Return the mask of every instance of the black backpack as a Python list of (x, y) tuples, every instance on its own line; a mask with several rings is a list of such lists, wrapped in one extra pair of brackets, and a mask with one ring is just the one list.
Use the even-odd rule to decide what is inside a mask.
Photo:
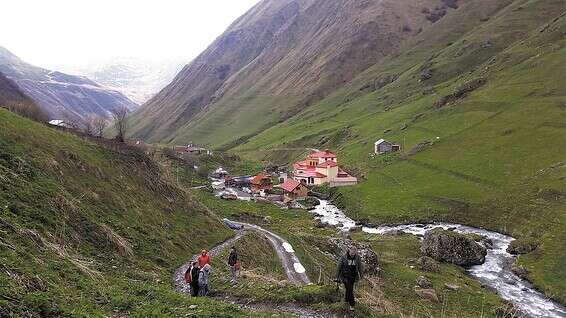
[(200, 269), (196, 267), (192, 269), (191, 274), (192, 278), (192, 282), (194, 283), (198, 282), (199, 275)]

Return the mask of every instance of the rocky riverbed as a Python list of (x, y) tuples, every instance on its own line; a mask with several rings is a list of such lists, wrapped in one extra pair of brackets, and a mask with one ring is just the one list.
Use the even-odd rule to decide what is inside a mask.
[[(512, 241), (512, 237), (495, 232), (463, 225), (446, 223), (435, 223), (433, 224), (412, 224), (393, 226), (369, 227), (363, 227), (362, 231), (371, 234), (381, 235), (391, 232), (402, 232), (418, 236), (422, 239), (428, 231), (440, 228), (460, 233), (478, 235), (484, 238), (483, 244), (488, 251), (482, 264), (467, 267), (467, 271), (471, 277), (476, 279), (486, 286), (496, 291), (501, 298), (512, 303), (526, 317), (549, 317), (566, 318), (566, 309), (559, 304), (547, 298), (533, 287), (530, 283), (516, 275), (511, 269), (516, 257), (506, 251)], [(338, 228), (343, 231), (349, 231), (356, 226), (356, 222), (347, 216), (338, 208), (327, 201), (320, 199), (320, 204), (311, 211), (314, 217), (324, 223)]]

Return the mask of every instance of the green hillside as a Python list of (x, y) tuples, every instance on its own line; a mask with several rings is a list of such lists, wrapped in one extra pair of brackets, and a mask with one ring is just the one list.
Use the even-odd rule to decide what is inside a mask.
[[(532, 237), (541, 243), (536, 252), (519, 258), (531, 271), (529, 276), (546, 294), (566, 303), (565, 253), (561, 243), (566, 237), (564, 150), (566, 146), (566, 85), (563, 80), (566, 73), (566, 1), (492, 1), (491, 14), (486, 14), (486, 6), (464, 5), (402, 47), (400, 53), (373, 67), (341, 90), (286, 122), (273, 127), (234, 149), (251, 158), (278, 162), (282, 149), (306, 147), (332, 148), (338, 151), (340, 161), (364, 179), (358, 187), (340, 189), (339, 201), (353, 216), (379, 222), (404, 222), (418, 220), (445, 219), (489, 227), (521, 237)], [(404, 150), (400, 155), (372, 157), (373, 143), (381, 137), (401, 144)], [(394, 78), (393, 82), (381, 88), (369, 85), (385, 78)], [(423, 70), (430, 70), (432, 78), (422, 78)]]
[(163, 178), (158, 167), (138, 150), (122, 145), (105, 144), (52, 129), (0, 109), (0, 317), (175, 317), (197, 315), (204, 317), (250, 317), (252, 313), (208, 300), (195, 300), (175, 293), (171, 287), (171, 275), (176, 268), (201, 248), (215, 245), (232, 235), (216, 217), (194, 201), (187, 193), (173, 186)]

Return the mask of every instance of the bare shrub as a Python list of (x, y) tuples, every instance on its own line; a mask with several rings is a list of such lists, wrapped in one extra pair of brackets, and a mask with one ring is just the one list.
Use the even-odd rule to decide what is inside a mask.
[(3, 106), (10, 111), (15, 113), (19, 115), (35, 121), (42, 122), (49, 122), (49, 116), (42, 110), (36, 105), (32, 103), (22, 102), (9, 102)]
[(121, 256), (133, 256), (133, 251), (131, 245), (126, 239), (122, 237), (118, 234), (109, 226), (105, 224), (99, 225), (104, 233), (105, 233), (108, 240), (110, 242), (117, 248), (118, 252)]
[(94, 124), (94, 135), (98, 137), (102, 137), (104, 132), (104, 131), (108, 125), (108, 120), (100, 116), (96, 116), (94, 119), (93, 126)]
[(90, 115), (84, 120), (83, 129), (86, 134), (97, 137), (102, 137), (103, 134), (108, 124), (107, 120), (104, 118), (100, 116), (96, 115)]
[(112, 115), (112, 116), (114, 120), (114, 125), (116, 129), (117, 134), (115, 138), (116, 138), (116, 140), (120, 142), (124, 142), (128, 126), (128, 113), (129, 113), (127, 108), (123, 106), (124, 107), (120, 107), (117, 109), (113, 110)]

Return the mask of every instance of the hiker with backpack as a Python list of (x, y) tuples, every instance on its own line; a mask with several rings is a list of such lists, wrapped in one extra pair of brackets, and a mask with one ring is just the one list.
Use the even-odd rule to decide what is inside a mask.
[(237, 284), (237, 280), (238, 272), (240, 269), (240, 264), (237, 252), (235, 247), (232, 247), (229, 255), (227, 263), (230, 269), (231, 274), (232, 278), (231, 280), (232, 284)]
[(200, 270), (198, 278), (198, 296), (207, 296), (209, 291), (209, 278), (211, 271), (211, 266), (210, 264), (206, 264)]
[(198, 279), (200, 268), (198, 264), (198, 262), (194, 261), (186, 272), (185, 275), (185, 282), (189, 284), (191, 296), (196, 297), (198, 296), (198, 292), (199, 288)]
[(354, 246), (349, 247), (344, 256), (340, 260), (338, 265), (337, 276), (336, 281), (344, 284), (345, 288), (345, 300), (349, 305), (350, 311), (354, 311), (355, 302), (354, 289), (355, 283), (363, 278), (363, 269), (361, 260), (357, 252), (357, 248)]

